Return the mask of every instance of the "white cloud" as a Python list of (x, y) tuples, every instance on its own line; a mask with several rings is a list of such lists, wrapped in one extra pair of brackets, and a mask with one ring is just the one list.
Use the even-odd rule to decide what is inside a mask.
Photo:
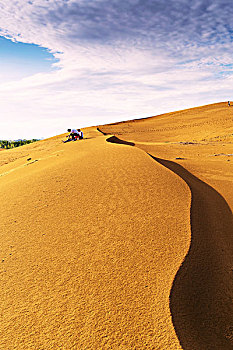
[[(3, 35), (17, 41), (36, 44), (49, 49), (59, 61), (54, 64), (58, 69), (50, 73), (41, 73), (9, 82), (4, 82), (4, 75), (0, 81), (1, 125), (0, 139), (8, 134), (9, 124), (15, 125), (15, 134), (10, 138), (47, 136), (62, 132), (72, 123), (76, 126), (92, 125), (137, 117), (143, 117), (178, 109), (228, 99), (231, 92), (232, 80), (230, 76), (232, 70), (231, 25), (231, 9), (229, 1), (204, 1), (196, 0), (191, 3), (187, 0), (170, 0), (162, 2), (157, 0), (132, 0), (126, 2), (122, 0), (84, 0), (33, 0), (26, 2), (22, 0), (0, 3), (1, 18), (0, 27)], [(9, 123), (4, 122), (6, 115)]]

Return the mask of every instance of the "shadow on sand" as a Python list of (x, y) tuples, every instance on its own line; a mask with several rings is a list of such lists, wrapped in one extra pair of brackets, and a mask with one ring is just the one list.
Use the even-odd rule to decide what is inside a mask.
[(106, 141), (112, 143), (123, 144), (131, 146), (132, 146), (136, 145), (132, 142), (126, 141), (120, 139), (115, 136), (113, 136), (109, 137)]
[(153, 159), (167, 168), (182, 178), (188, 185), (191, 191), (192, 196), (190, 213), (191, 229), (192, 237), (190, 247), (185, 259), (177, 273), (174, 280), (170, 295), (170, 308), (175, 329), (181, 345), (184, 350), (214, 350), (233, 349), (233, 232), (233, 227), (232, 212), (224, 198), (214, 189), (193, 175), (180, 165), (171, 161), (156, 158), (149, 154)]
[[(174, 327), (183, 350), (228, 350), (233, 349), (233, 219), (231, 210), (224, 198), (210, 186), (196, 177), (180, 165), (174, 162), (154, 157), (148, 153), (153, 159), (183, 179), (189, 187), (192, 195), (190, 213), (191, 235), (191, 242), (189, 250), (174, 279), (170, 295), (170, 308)], [(132, 143), (121, 140), (114, 136), (106, 141), (131, 145)]]

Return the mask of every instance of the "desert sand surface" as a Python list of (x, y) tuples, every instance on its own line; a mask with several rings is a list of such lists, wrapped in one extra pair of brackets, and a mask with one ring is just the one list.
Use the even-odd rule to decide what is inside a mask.
[[(102, 132), (115, 135), (112, 141), (118, 142), (117, 138), (125, 140), (143, 150), (154, 159), (156, 163), (171, 171), (174, 176), (179, 176), (189, 188), (191, 196), (190, 217), (191, 243), (187, 254), (174, 279), (170, 295), (170, 308), (174, 327), (183, 349), (233, 349), (233, 309), (232, 305), (233, 293), (233, 222), (232, 218), (233, 198), (233, 107), (228, 107), (226, 102), (204, 106), (145, 119), (113, 124), (99, 127)], [(170, 188), (172, 199), (174, 187)]]
[(233, 129), (233, 110), (224, 103), (220, 103), (144, 119), (84, 129), (84, 140), (64, 144), (65, 134), (0, 153), (0, 190), (2, 207), (0, 214), (0, 265), (1, 297), (0, 349), (172, 349), (208, 350), (233, 349), (233, 253), (232, 235)]

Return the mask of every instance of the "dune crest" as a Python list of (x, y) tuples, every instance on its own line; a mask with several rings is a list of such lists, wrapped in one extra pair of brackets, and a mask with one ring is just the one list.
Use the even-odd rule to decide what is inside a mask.
[[(233, 230), (232, 209), (232, 185), (233, 181), (232, 164), (227, 163), (232, 159), (224, 159), (224, 155), (230, 158), (233, 141), (233, 135), (232, 131), (233, 121), (230, 109), (226, 108), (226, 104), (221, 103), (173, 113), (167, 115), (150, 118), (148, 122), (144, 120), (133, 122), (127, 122), (128, 130), (120, 123), (112, 126), (103, 126), (103, 132), (113, 133), (115, 127), (115, 137), (123, 137), (150, 154), (152, 158), (182, 178), (190, 188), (192, 196), (190, 212), (190, 218), (192, 236), (190, 248), (185, 259), (177, 273), (171, 290), (170, 303), (173, 323), (182, 348), (186, 350), (197, 349), (232, 349), (233, 345), (233, 311), (232, 307), (233, 289), (232, 281), (233, 251), (232, 238)], [(186, 142), (182, 141), (180, 130), (185, 130)], [(165, 121), (167, 126), (163, 128), (156, 128), (157, 124), (161, 124)], [(210, 156), (223, 157), (213, 161)], [(154, 129), (146, 129), (154, 122)], [(166, 157), (170, 160), (160, 159), (161, 155)], [(182, 116), (184, 125), (179, 126)], [(202, 129), (196, 132), (196, 127), (202, 127)], [(218, 154), (219, 149), (226, 151)], [(177, 163), (181, 161), (184, 167)], [(228, 202), (224, 198), (218, 191), (224, 195)], [(169, 135), (170, 130), (175, 134)], [(188, 125), (190, 130), (186, 132)], [(211, 128), (211, 138), (209, 136)], [(205, 129), (206, 124), (209, 128)]]
[[(0, 347), (10, 349), (86, 349), (123, 349), (144, 348), (179, 349), (180, 347), (172, 322), (169, 304), (169, 296), (174, 276), (186, 253), (190, 242), (189, 221), (190, 191), (183, 181), (176, 177), (141, 150), (123, 144), (119, 145), (106, 142), (107, 137), (101, 135), (94, 127), (84, 131), (85, 140), (63, 144), (61, 136), (15, 150), (5, 151), (2, 160), (5, 164), (1, 166), (0, 189), (4, 209), (1, 213), (1, 286), (2, 314)], [(169, 194), (173, 187), (173, 199)]]
[(224, 102), (149, 118), (84, 129), (85, 140), (65, 144), (61, 142), (65, 135), (61, 135), (13, 150), (8, 150), (0, 153), (0, 190), (3, 209), (0, 214), (0, 275), (2, 308), (0, 348), (7, 349), (176, 349), (192, 350), (207, 349), (231, 349), (233, 344), (232, 323), (232, 255), (233, 161), (232, 155), (233, 135), (232, 111)]
[(232, 298), (233, 282), (231, 277), (233, 262), (232, 253), (233, 249), (232, 236), (232, 231), (233, 223), (231, 210), (222, 196), (211, 187), (200, 180), (187, 171), (182, 166), (172, 162), (156, 158), (154, 159), (181, 177), (187, 183), (191, 190), (192, 195), (191, 210), (191, 228), (192, 236), (190, 249), (183, 263), (176, 276), (171, 293), (171, 309), (174, 325), (183, 349), (232, 349), (233, 343), (232, 333), (233, 315)]

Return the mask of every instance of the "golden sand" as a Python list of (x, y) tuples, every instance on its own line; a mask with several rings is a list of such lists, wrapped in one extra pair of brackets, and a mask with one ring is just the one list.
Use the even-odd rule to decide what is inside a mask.
[[(0, 160), (1, 226), (0, 265), (1, 296), (0, 349), (167, 349), (217, 349), (233, 349), (232, 282), (232, 228), (233, 134), (233, 110), (224, 103), (197, 108), (142, 120), (114, 124), (98, 127), (105, 135), (93, 127), (84, 129), (84, 140), (63, 144), (64, 134), (12, 150), (1, 151)], [(136, 147), (120, 144), (118, 139), (134, 143)]]

